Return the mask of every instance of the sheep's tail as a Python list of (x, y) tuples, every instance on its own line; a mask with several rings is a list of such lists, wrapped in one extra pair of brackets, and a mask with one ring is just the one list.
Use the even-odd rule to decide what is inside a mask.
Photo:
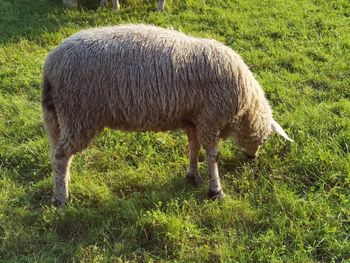
[(42, 105), (43, 115), (45, 127), (49, 137), (51, 145), (51, 148), (52, 152), (59, 139), (60, 133), (60, 129), (55, 106), (53, 101), (52, 98), (51, 92), (52, 88), (51, 84), (44, 76), (42, 87)]

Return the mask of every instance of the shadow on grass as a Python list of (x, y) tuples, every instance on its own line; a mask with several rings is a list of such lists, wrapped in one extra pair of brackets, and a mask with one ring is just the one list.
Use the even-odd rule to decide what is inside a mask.
[[(34, 1), (30, 0), (18, 0), (14, 1), (8, 0), (2, 0), (0, 3), (0, 44), (16, 41), (20, 38), (26, 38), (30, 40), (36, 39), (37, 37), (46, 32), (55, 32), (65, 25), (79, 23), (80, 18), (68, 16), (63, 5), (62, 0), (38, 0)], [(98, 1), (92, 0), (83, 0), (83, 5), (78, 9), (97, 9), (98, 5), (97, 6)]]
[[(148, 261), (142, 257), (149, 253), (161, 259), (168, 259), (169, 255), (165, 255), (164, 248), (156, 245), (165, 246), (169, 244), (176, 246), (178, 239), (183, 238), (181, 233), (174, 240), (166, 234), (173, 221), (178, 225), (174, 233), (183, 226), (188, 221), (181, 217), (183, 204), (189, 203), (195, 206), (206, 202), (207, 196), (208, 179), (206, 165), (202, 162), (201, 169), (203, 184), (197, 188), (189, 185), (185, 178), (186, 167), (178, 166), (168, 178), (159, 180), (155, 175), (150, 180), (140, 181), (134, 179), (128, 180), (116, 176), (116, 180), (123, 180), (119, 187), (131, 187), (125, 194), (121, 195), (119, 189), (109, 185), (101, 195), (99, 189), (91, 190), (87, 181), (82, 184), (73, 181), (71, 185), (72, 192), (70, 204), (64, 209), (59, 209), (51, 205), (52, 187), (52, 179), (48, 178), (38, 181), (18, 198), (8, 205), (5, 212), (8, 219), (4, 229), (14, 228), (6, 238), (2, 250), (21, 254), (27, 260), (33, 260), (32, 254), (45, 261), (49, 261), (52, 256), (59, 261), (71, 261), (92, 256), (88, 253), (108, 255), (115, 260), (115, 256), (120, 256), (125, 259), (136, 258), (141, 261)], [(241, 177), (240, 172), (247, 163), (243, 153), (236, 153), (228, 158), (221, 158), (219, 170), (227, 185), (231, 176), (237, 178)], [(168, 206), (175, 203), (179, 205), (178, 215), (173, 216), (174, 208), (169, 213)], [(240, 189), (233, 188), (229, 194), (239, 194)], [(6, 259), (16, 259), (15, 254), (9, 254)], [(148, 214), (154, 210), (156, 214)], [(127, 175), (121, 173), (120, 177)], [(109, 179), (107, 173), (105, 179)], [(14, 250), (14, 246), (19, 249)], [(144, 227), (148, 227), (145, 231)]]
[[(68, 26), (81, 28), (107, 24), (117, 24), (123, 21), (130, 21), (130, 10), (134, 12), (131, 15), (143, 20), (144, 16), (154, 10), (155, 1), (147, 0), (147, 6), (133, 4), (129, 11), (128, 5), (115, 15), (110, 13), (105, 14), (99, 13), (97, 17), (94, 11), (98, 9), (100, 0), (79, 0), (77, 11), (70, 12), (69, 9), (65, 8), (62, 0), (18, 0), (14, 1), (8, 0), (2, 0), (0, 3), (0, 45), (11, 42), (15, 42), (22, 38), (30, 40), (36, 40), (40, 43), (41, 39), (37, 38), (44, 33), (53, 33), (65, 28)], [(64, 36), (56, 38), (54, 44), (61, 41)], [(112, 10), (109, 6), (106, 10)], [(120, 1), (123, 4), (127, 1)]]
[(47, 1), (41, 0), (34, 1), (28, 0), (18, 0), (14, 1), (4, 0), (0, 2), (0, 32), (2, 32), (0, 36), (0, 43), (10, 42), (19, 38), (24, 37), (32, 39), (46, 31), (52, 32), (57, 30), (60, 26), (59, 22), (53, 18), (50, 14), (56, 14), (63, 11), (62, 3), (58, 0), (51, 0)]
[[(47, 255), (55, 255), (58, 261), (64, 261), (71, 260), (79, 254), (82, 248), (97, 244), (102, 247), (106, 246), (112, 252), (120, 255), (133, 257), (135, 253), (141, 253), (141, 249), (149, 250), (153, 248), (142, 248), (143, 241), (139, 239), (142, 229), (139, 221), (146, 212), (154, 209), (164, 211), (167, 205), (175, 200), (180, 203), (192, 198), (202, 203), (206, 193), (203, 189), (190, 186), (182, 175), (176, 174), (161, 185), (157, 185), (156, 179), (152, 180), (146, 185), (147, 189), (129, 194), (121, 198), (117, 193), (110, 191), (104, 199), (91, 193), (82, 193), (77, 191), (72, 195), (70, 204), (64, 209), (59, 209), (51, 205), (52, 185), (51, 179), (44, 180), (27, 191), (13, 203), (9, 203), (5, 212), (9, 220), (4, 227), (9, 234), (0, 251), (16, 251), (29, 259), (35, 254), (39, 257), (41, 252), (44, 259), (48, 259)], [(16, 255), (7, 255), (8, 259), (15, 259)], [(138, 185), (137, 189), (142, 189), (145, 185)], [(56, 246), (47, 246), (47, 244), (56, 244)], [(8, 231), (11, 225), (12, 231)], [(14, 246), (20, 248), (14, 250)]]

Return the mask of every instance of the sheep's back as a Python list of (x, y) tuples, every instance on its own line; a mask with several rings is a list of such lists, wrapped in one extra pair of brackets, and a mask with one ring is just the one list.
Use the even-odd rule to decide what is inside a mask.
[[(79, 109), (87, 114), (106, 113), (111, 126), (118, 128), (142, 130), (157, 130), (168, 129), (172, 126), (178, 126), (184, 121), (191, 121), (199, 115), (204, 104), (213, 104), (211, 110), (215, 111), (215, 104), (220, 103), (220, 112), (226, 108), (232, 111), (233, 100), (232, 79), (225, 71), (230, 71), (231, 64), (221, 60), (226, 59), (227, 54), (232, 55), (224, 46), (214, 41), (189, 37), (179, 32), (150, 26), (135, 26), (131, 25), (85, 30), (71, 36), (50, 54), (46, 67), (48, 74), (56, 85), (55, 98), (65, 102), (63, 111), (73, 107), (77, 111), (77, 104), (83, 105)], [(212, 98), (218, 94), (221, 98)]]

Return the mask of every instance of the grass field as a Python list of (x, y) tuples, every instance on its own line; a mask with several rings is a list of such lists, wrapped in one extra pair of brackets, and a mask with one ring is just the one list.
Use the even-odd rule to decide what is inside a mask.
[[(169, 0), (164, 13), (155, 12), (156, 0), (130, 0), (122, 2), (122, 9), (117, 14), (109, 9), (89, 9), (65, 10), (60, 0), (0, 0), (0, 262), (350, 262), (350, 2), (346, 0), (300, 0), (296, 1), (238, 0)], [(207, 182), (197, 188), (188, 185), (184, 177), (188, 163), (186, 137), (180, 132), (156, 133), (127, 133), (105, 130), (86, 151), (76, 156), (73, 162), (70, 203), (66, 209), (60, 210), (51, 205), (52, 184), (48, 142), (42, 124), (40, 100), (41, 94), (41, 71), (46, 55), (67, 36), (84, 28), (123, 23), (149, 23), (177, 29), (192, 35), (217, 39), (240, 53), (261, 83), (274, 110), (275, 117), (295, 141), (292, 145), (276, 135), (272, 136), (262, 149), (259, 159), (254, 163), (245, 162), (241, 151), (229, 140), (221, 143), (219, 167), (223, 185), (227, 198), (221, 203), (207, 200)], [(208, 176), (202, 152), (201, 172), (203, 177)]]

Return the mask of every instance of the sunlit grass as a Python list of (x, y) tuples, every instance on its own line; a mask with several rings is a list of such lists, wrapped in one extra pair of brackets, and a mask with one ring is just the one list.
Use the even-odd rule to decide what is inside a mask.
[[(155, 12), (156, 0), (121, 2), (122, 8), (117, 14), (110, 9), (89, 9), (65, 10), (59, 0), (18, 1), (2, 0), (0, 4), (0, 262), (172, 262), (347, 262), (350, 258), (350, 101), (350, 4), (347, 0), (329, 1), (247, 1), (201, 0), (168, 1), (164, 13)], [(274, 110), (275, 117), (294, 140), (293, 145), (274, 135), (262, 149), (259, 159), (253, 163), (245, 162), (241, 152), (231, 141), (222, 142), (219, 168), (227, 199), (220, 203), (207, 200), (207, 182), (198, 188), (188, 185), (184, 177), (188, 163), (186, 137), (180, 132), (156, 133), (128, 133), (106, 130), (96, 138), (88, 149), (73, 159), (70, 204), (64, 211), (51, 206), (52, 185), (48, 143), (42, 124), (40, 101), (41, 70), (47, 53), (66, 37), (83, 28), (122, 23), (149, 23), (177, 29), (192, 35), (217, 39), (239, 52), (261, 83)], [(203, 177), (207, 177), (206, 165), (202, 153), (200, 170)]]

